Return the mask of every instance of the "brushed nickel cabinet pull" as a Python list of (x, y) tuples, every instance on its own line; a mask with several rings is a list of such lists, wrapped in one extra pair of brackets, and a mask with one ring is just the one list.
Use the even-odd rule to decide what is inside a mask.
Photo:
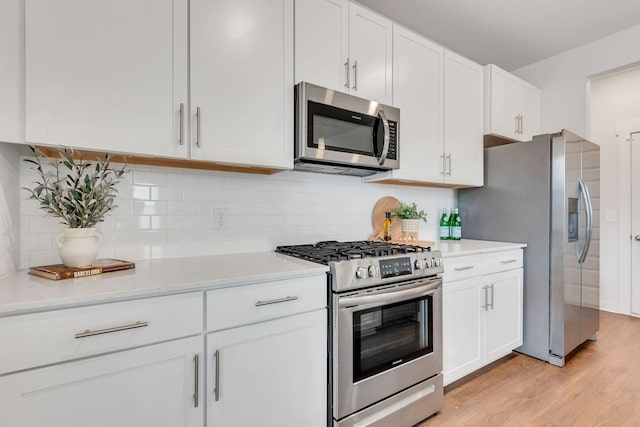
[(519, 115), (516, 115), (515, 118), (515, 133), (518, 134), (519, 132)]
[(456, 271), (462, 271), (472, 269), (475, 267), (473, 266), (466, 266), (462, 267), (457, 267), (453, 269)]
[(492, 285), (487, 286), (487, 291), (490, 287), (491, 290), (491, 293), (490, 306), (493, 311), (494, 307), (494, 284), (490, 284)]
[(353, 89), (357, 91), (358, 90), (357, 85), (358, 87), (358, 64), (357, 60), (354, 60), (354, 64), (352, 68), (354, 69), (354, 82)]
[(452, 156), (450, 152), (447, 156), (448, 160), (448, 164), (449, 168), (447, 175), (450, 176), (451, 176), (452, 170)]
[(446, 172), (446, 162), (445, 155), (443, 154), (440, 156), (442, 160), (442, 170), (441, 175), (445, 176)]
[(198, 148), (201, 147), (201, 107), (198, 106), (196, 109), (196, 145)]
[(219, 382), (220, 374), (220, 350), (216, 350), (214, 354), (215, 360), (215, 369), (214, 394), (214, 399), (215, 401), (219, 401), (220, 387), (220, 380)]
[(488, 301), (488, 286), (483, 286), (482, 288), (484, 291), (484, 305), (481, 307), (485, 309), (485, 311), (488, 311), (489, 304)]
[(513, 263), (517, 261), (516, 259), (508, 259), (510, 260), (505, 260), (499, 262), (502, 264), (506, 264)]
[(184, 144), (184, 103), (180, 103), (179, 116), (179, 144), (182, 145)]
[(254, 306), (261, 306), (280, 303), (292, 301), (296, 300), (299, 298), (296, 296), (288, 296), (283, 298), (271, 300), (261, 301), (257, 301)]
[(350, 60), (348, 57), (347, 60), (344, 64), (345, 68), (346, 78), (345, 88), (349, 89), (350, 83), (350, 74), (349, 70), (350, 66)]
[(143, 322), (139, 321), (132, 324), (130, 324), (114, 327), (96, 330), (92, 330), (86, 329), (85, 331), (75, 334), (76, 339), (94, 336), (104, 334), (122, 331), (132, 329), (146, 327), (150, 324), (147, 322)]
[(193, 393), (194, 406), (196, 409), (199, 405), (199, 362), (200, 354), (198, 353), (194, 355), (195, 376), (194, 381), (194, 395)]

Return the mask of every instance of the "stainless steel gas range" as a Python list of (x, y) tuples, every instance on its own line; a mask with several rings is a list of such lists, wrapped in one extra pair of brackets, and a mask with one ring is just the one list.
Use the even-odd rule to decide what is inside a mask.
[(443, 405), (442, 354), (442, 274), (441, 253), (426, 247), (392, 244), (384, 242), (342, 242), (328, 241), (313, 245), (279, 246), (277, 252), (328, 265), (331, 292), (329, 297), (330, 315), (329, 333), (330, 341), (330, 404), (329, 425), (336, 427), (410, 427), (440, 410)]

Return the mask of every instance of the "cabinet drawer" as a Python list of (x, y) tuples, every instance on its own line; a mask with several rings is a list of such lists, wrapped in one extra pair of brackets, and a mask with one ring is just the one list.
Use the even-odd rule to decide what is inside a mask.
[(494, 254), (486, 256), (484, 266), (484, 274), (491, 274), (503, 271), (511, 270), (523, 267), (523, 250), (514, 250), (516, 251), (511, 251)]
[(0, 342), (3, 349), (0, 353), (0, 374), (14, 371), (94, 355), (202, 333), (203, 315), (202, 293), (187, 294), (145, 299), (16, 316), (0, 318)]
[(327, 285), (326, 276), (323, 275), (264, 283), (209, 291), (207, 293), (207, 330), (212, 331), (265, 321), (326, 307), (327, 295)]
[(446, 258), (443, 259), (444, 274), (443, 275), (443, 281), (448, 282), (472, 277), (481, 276), (483, 273), (483, 257), (476, 255), (469, 255), (471, 256), (466, 256)]

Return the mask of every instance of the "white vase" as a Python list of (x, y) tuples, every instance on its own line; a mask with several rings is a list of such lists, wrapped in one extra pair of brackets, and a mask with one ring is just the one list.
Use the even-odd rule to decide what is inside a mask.
[(408, 233), (417, 233), (419, 230), (419, 225), (421, 220), (417, 219), (402, 219), (401, 224), (401, 228), (403, 232)]
[(93, 228), (66, 228), (63, 233), (59, 235), (56, 239), (59, 249), (60, 258), (65, 266), (70, 267), (84, 267), (92, 265), (97, 256), (98, 249), (98, 245), (101, 240), (102, 236)]

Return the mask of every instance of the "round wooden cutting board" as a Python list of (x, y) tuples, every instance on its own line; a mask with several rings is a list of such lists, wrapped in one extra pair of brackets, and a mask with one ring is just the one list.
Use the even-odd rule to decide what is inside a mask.
[[(372, 224), (374, 231), (368, 240), (384, 240), (384, 228), (385, 212), (392, 212), (400, 203), (400, 201), (394, 197), (390, 196), (386, 196), (377, 201), (374, 207), (372, 215)], [(391, 217), (392, 225), (392, 232), (391, 234), (392, 240), (400, 240), (403, 236), (401, 229), (401, 220)]]

